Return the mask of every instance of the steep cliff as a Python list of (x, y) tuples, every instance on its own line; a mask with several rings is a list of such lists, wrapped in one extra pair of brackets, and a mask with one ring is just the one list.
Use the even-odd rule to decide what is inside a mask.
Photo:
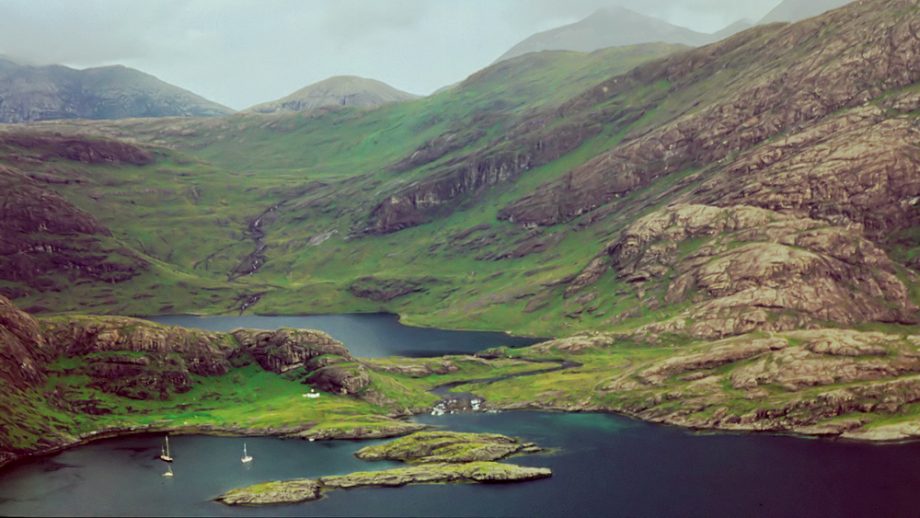
[[(739, 154), (777, 137), (795, 135), (824, 119), (848, 108), (856, 108), (887, 92), (911, 85), (920, 79), (920, 73), (913, 65), (920, 51), (916, 28), (920, 20), (920, 8), (910, 0), (858, 2), (840, 10), (790, 26), (771, 26), (750, 30), (722, 42), (637, 68), (625, 77), (614, 78), (587, 93), (583, 102), (597, 102), (620, 92), (622, 82), (639, 82), (647, 84), (663, 81), (669, 85), (668, 99), (682, 99), (686, 106), (673, 117), (640, 134), (632, 134), (620, 144), (504, 208), (501, 217), (523, 224), (554, 225), (594, 210), (644, 186), (678, 172), (694, 168), (719, 168)], [(890, 143), (898, 147), (900, 139)]]
[[(669, 320), (646, 325), (642, 330), (652, 333), (680, 333), (708, 339), (757, 331), (778, 331), (818, 327), (829, 321), (849, 326), (865, 322), (917, 322), (917, 308), (910, 300), (907, 286), (898, 278), (899, 269), (882, 250), (861, 235), (858, 228), (835, 227), (814, 219), (791, 216), (749, 206), (715, 207), (700, 205), (678, 205), (655, 212), (631, 225), (606, 249), (607, 263), (617, 277), (629, 285), (643, 306), (656, 308), (667, 305), (688, 308)], [(603, 261), (585, 272), (572, 291), (576, 292), (605, 272)]]
[[(284, 373), (291, 384), (306, 383), (326, 392), (383, 401), (370, 387), (366, 368), (356, 361), (342, 344), (319, 331), (299, 330), (260, 331), (238, 330), (231, 333), (215, 333), (164, 326), (142, 320), (122, 317), (58, 316), (38, 320), (17, 308), (0, 295), (0, 384), (3, 388), (0, 440), (0, 464), (13, 457), (72, 442), (76, 433), (103, 427), (98, 420), (106, 419), (116, 428), (129, 417), (136, 405), (149, 410), (151, 404), (164, 403), (208, 383), (209, 378), (223, 380), (244, 368), (250, 368), (248, 376), (257, 377), (250, 365), (275, 375)], [(226, 425), (230, 429), (244, 425), (245, 421)], [(216, 401), (217, 408), (230, 404)]]
[[(148, 263), (137, 254), (115, 242), (109, 229), (101, 224), (91, 215), (77, 208), (62, 197), (19, 171), (0, 165), (0, 280), (10, 281), (37, 291), (61, 289), (69, 282), (84, 279), (100, 282), (117, 283), (133, 278), (148, 267)], [(21, 295), (19, 289), (12, 289), (6, 294)]]

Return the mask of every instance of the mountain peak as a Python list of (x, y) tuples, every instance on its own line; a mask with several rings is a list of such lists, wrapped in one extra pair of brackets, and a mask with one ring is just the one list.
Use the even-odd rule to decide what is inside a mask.
[(496, 63), (528, 53), (549, 50), (563, 50), (589, 52), (605, 48), (657, 42), (699, 46), (713, 41), (711, 36), (618, 6), (609, 6), (598, 9), (580, 21), (536, 34), (520, 42), (499, 58)]
[(191, 92), (164, 82), (149, 74), (121, 65), (99, 67), (80, 70), (60, 65), (32, 66), (8, 56), (0, 55), (0, 97), (3, 101), (0, 111), (0, 122), (9, 123), (78, 118), (89, 119), (110, 119), (142, 117), (189, 116), (217, 116), (230, 114), (233, 110), (203, 98)]
[(320, 108), (338, 106), (350, 106), (362, 108), (372, 108), (392, 103), (406, 101), (418, 98), (418, 96), (399, 90), (378, 80), (351, 75), (340, 75), (331, 77), (309, 85), (283, 98), (251, 107), (246, 111), (263, 113), (311, 111)]
[(765, 16), (759, 23), (764, 24), (779, 22), (794, 22), (819, 15), (826, 12), (843, 6), (850, 3), (853, 0), (784, 0)]
[(644, 16), (635, 11), (618, 5), (614, 5), (597, 8), (592, 14), (585, 18), (585, 20), (593, 18), (614, 16), (617, 15), (628, 14), (640, 16)]

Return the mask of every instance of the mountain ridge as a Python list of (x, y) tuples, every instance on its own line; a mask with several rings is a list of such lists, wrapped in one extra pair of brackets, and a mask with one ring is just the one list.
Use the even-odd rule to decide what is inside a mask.
[[(308, 369), (270, 386), (286, 397), (272, 403), (276, 410), (302, 400), (303, 380), (359, 396), (322, 395), (348, 411), (330, 416), (267, 412), (273, 432), (320, 438), (354, 437), (357, 427), (375, 433), (394, 422), (354, 416), (394, 416), (431, 410), (433, 385), (468, 380), (461, 390), (483, 397), (489, 408), (616, 412), (655, 422), (707, 429), (809, 434), (863, 440), (903, 440), (920, 438), (920, 68), (920, 1), (865, 0), (805, 21), (758, 26), (703, 48), (648, 44), (585, 53), (557, 51), (531, 53), (492, 65), (441, 94), (366, 110), (328, 110), (204, 119), (62, 121), (0, 128), (2, 240), (21, 261), (16, 278), (0, 278), (0, 292), (14, 296), (12, 304), (0, 299), (1, 375), (23, 385), (26, 391), (1, 395), (0, 432), (21, 430), (12, 456), (41, 449), (49, 427), (67, 433), (137, 423), (127, 404), (160, 397), (141, 418), (177, 426), (206, 403), (208, 413), (190, 424), (246, 433), (265, 408), (260, 398), (240, 410), (238, 392), (253, 393), (249, 380), (267, 380), (253, 361), (282, 372), (300, 362)], [(39, 313), (210, 314), (397, 313), (406, 324), (496, 330), (555, 339), (523, 349), (496, 348), (465, 358), (356, 360), (340, 354), (306, 358), (287, 331), (216, 334), (168, 328), (131, 319), (68, 314), (32, 318), (13, 305)], [(521, 361), (561, 364), (533, 375), (496, 379), (494, 369), (522, 369)], [(217, 391), (234, 409), (214, 409), (212, 400), (192, 400), (195, 388)], [(100, 241), (73, 260), (64, 245), (80, 236)], [(43, 410), (65, 422), (25, 418)], [(315, 421), (329, 429), (287, 428)], [(227, 276), (246, 260), (245, 275)], [(47, 272), (29, 266), (64, 264)], [(192, 366), (212, 375), (190, 376)]]
[(166, 83), (149, 74), (121, 65), (76, 69), (60, 65), (35, 66), (18, 64), (11, 57), (0, 62), (0, 122), (12, 123), (74, 118), (95, 119), (112, 119), (138, 117), (159, 117), (170, 116), (205, 117), (226, 115), (234, 111), (222, 106), (181, 88)]
[[(194, 300), (218, 312), (244, 306), (266, 312), (326, 311), (386, 309), (427, 324), (491, 327), (544, 335), (587, 329), (638, 331), (639, 322), (655, 321), (680, 334), (716, 337), (759, 329), (817, 325), (827, 319), (846, 326), (877, 324), (912, 325), (917, 298), (914, 272), (920, 244), (912, 230), (919, 220), (912, 201), (920, 192), (912, 167), (918, 163), (911, 120), (915, 107), (917, 5), (909, 0), (874, 0), (791, 25), (759, 26), (707, 47), (644, 46), (609, 49), (588, 55), (571, 52), (533, 53), (493, 65), (445, 93), (371, 110), (332, 110), (305, 117), (240, 115), (229, 120), (46, 124), (42, 132), (78, 131), (146, 141), (188, 156), (171, 189), (150, 189), (159, 163), (141, 166), (134, 176), (95, 170), (76, 177), (83, 183), (53, 184), (91, 214), (101, 206), (112, 216), (99, 219), (116, 235), (196, 281), (183, 281), (188, 299), (159, 295), (151, 274), (126, 282), (148, 299), (118, 300), (120, 310), (137, 311), (143, 301), (173, 310)], [(719, 229), (726, 237), (674, 228), (677, 257), (636, 269), (624, 268), (617, 241), (632, 223), (674, 204), (704, 208), (703, 228)], [(716, 223), (750, 214), (744, 207), (761, 208), (775, 224), (768, 235)], [(25, 305), (73, 309), (66, 295), (31, 289), (23, 295)], [(246, 277), (227, 284), (226, 276), (256, 249), (259, 259)], [(760, 278), (752, 255), (773, 258), (782, 274)], [(853, 279), (852, 290), (864, 311), (844, 307), (842, 279)], [(186, 235), (174, 236), (168, 223), (198, 222)], [(650, 239), (641, 247), (660, 255), (666, 239)], [(158, 215), (126, 225), (120, 214)], [(70, 171), (72, 165), (46, 160), (44, 168)], [(701, 270), (693, 261), (712, 260), (721, 270)], [(738, 289), (711, 279), (745, 278)], [(113, 311), (106, 302), (93, 302), (100, 311)], [(323, 293), (304, 303), (301, 293)], [(870, 263), (887, 273), (874, 277)], [(834, 242), (847, 251), (830, 254)], [(357, 259), (343, 265), (342, 252)], [(834, 303), (815, 307), (816, 297)]]
[(723, 38), (750, 26), (743, 24), (740, 20), (713, 34), (705, 34), (621, 7), (616, 6), (597, 9), (590, 15), (576, 22), (537, 33), (523, 40), (501, 55), (493, 64), (528, 53), (549, 50), (564, 50), (588, 52), (611, 47), (660, 42), (693, 46), (701, 46)]
[(848, 4), (855, 0), (784, 0), (760, 20), (757, 24), (766, 24), (780, 22), (796, 22), (804, 19), (813, 17)]

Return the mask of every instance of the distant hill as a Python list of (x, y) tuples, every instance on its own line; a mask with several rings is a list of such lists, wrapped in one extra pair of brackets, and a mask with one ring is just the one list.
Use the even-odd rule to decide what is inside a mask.
[(753, 22), (747, 19), (743, 19), (737, 21), (726, 27), (718, 31), (711, 34), (710, 37), (713, 42), (722, 40), (733, 35), (744, 31), (754, 26)]
[(586, 18), (578, 22), (535, 34), (517, 44), (499, 58), (496, 62), (502, 61), (528, 53), (549, 50), (566, 50), (588, 52), (610, 47), (659, 42), (698, 46), (715, 41), (712, 35), (701, 33), (619, 7), (599, 9)]
[(164, 82), (151, 75), (123, 66), (111, 66), (79, 70), (60, 65), (38, 66), (23, 65), (5, 57), (0, 57), (0, 122), (9, 123), (59, 119), (114, 119), (136, 117), (193, 116), (217, 116), (232, 113), (231, 109)]
[(764, 17), (759, 23), (764, 24), (778, 22), (793, 22), (819, 15), (825, 12), (846, 5), (853, 0), (784, 0), (780, 4)]
[(363, 108), (371, 108), (393, 103), (416, 99), (418, 96), (396, 89), (380, 81), (354, 76), (335, 76), (305, 87), (283, 98), (251, 107), (246, 111), (262, 113), (310, 111), (319, 108), (334, 106), (351, 106)]

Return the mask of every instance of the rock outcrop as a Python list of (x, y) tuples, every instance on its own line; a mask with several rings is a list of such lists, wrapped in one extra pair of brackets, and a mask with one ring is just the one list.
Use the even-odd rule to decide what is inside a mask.
[[(825, 15), (788, 26), (770, 26), (753, 29), (716, 44), (638, 67), (627, 75), (611, 79), (583, 96), (585, 104), (611, 99), (622, 92), (622, 84), (668, 82), (671, 96), (689, 95), (698, 100), (695, 108), (626, 141), (503, 209), (502, 217), (521, 224), (552, 225), (582, 215), (666, 176), (689, 169), (716, 165), (783, 133), (795, 133), (842, 109), (857, 107), (885, 93), (920, 81), (920, 70), (911, 65), (920, 57), (917, 5), (913, 0), (860, 1)], [(716, 97), (699, 96), (700, 89), (720, 92)]]
[(131, 165), (138, 166), (150, 164), (154, 161), (153, 153), (139, 146), (115, 140), (90, 139), (39, 133), (20, 133), (9, 132), (0, 134), (0, 147), (10, 147), (14, 151), (19, 151), (41, 161), (60, 159), (94, 165), (106, 164), (117, 165)]
[(228, 505), (246, 506), (287, 504), (291, 504), (315, 500), (321, 498), (323, 485), (319, 480), (307, 479), (299, 479), (280, 482), (269, 482), (238, 489), (232, 490), (220, 496), (217, 500)]
[(649, 214), (626, 229), (606, 250), (607, 259), (592, 264), (573, 285), (573, 294), (611, 269), (619, 280), (627, 284), (646, 307), (691, 305), (675, 318), (645, 326), (642, 331), (652, 334), (677, 333), (713, 339), (757, 330), (777, 331), (820, 326), (829, 321), (848, 326), (863, 322), (915, 322), (918, 310), (910, 300), (907, 286), (899, 279), (897, 266), (875, 244), (860, 235), (860, 228), (831, 226), (821, 221), (748, 206), (717, 207), (702, 205), (677, 205)]
[(393, 194), (382, 201), (372, 210), (365, 232), (380, 234), (390, 233), (424, 223), (445, 207), (449, 207), (466, 197), (477, 194), (497, 185), (513, 181), (528, 170), (551, 162), (574, 150), (586, 140), (598, 134), (602, 128), (597, 124), (581, 123), (555, 128), (553, 136), (528, 133), (550, 121), (533, 121), (521, 128), (512, 147), (502, 141), (484, 152), (462, 157), (447, 164), (436, 173)]
[(218, 376), (226, 374), (232, 368), (255, 363), (265, 370), (281, 374), (299, 370), (301, 380), (325, 391), (355, 395), (362, 394), (370, 382), (368, 373), (341, 343), (321, 331), (284, 329), (276, 331), (237, 330), (231, 333), (219, 333), (165, 326), (143, 320), (121, 317), (70, 316), (45, 318), (40, 322), (15, 308), (7, 299), (0, 297), (0, 333), (5, 338), (0, 349), (0, 375), (13, 386), (27, 388), (43, 381), (46, 367), (55, 360), (61, 358), (73, 360), (74, 366), (67, 369), (71, 374), (88, 376), (90, 385), (106, 392), (133, 399), (169, 399), (171, 395), (191, 390), (194, 376)]
[[(110, 283), (129, 281), (150, 267), (146, 260), (113, 240), (111, 232), (93, 216), (17, 169), (0, 165), (0, 279), (20, 284), (25, 290), (46, 291), (63, 288), (70, 282), (82, 279)], [(6, 158), (19, 158), (26, 164), (30, 161), (61, 160), (92, 164), (147, 164), (153, 156), (139, 147), (112, 141), (74, 139), (44, 135), (0, 135), (0, 150), (4, 150)], [(20, 290), (7, 295), (23, 295)]]
[(515, 453), (534, 453), (542, 450), (532, 443), (523, 443), (502, 435), (446, 432), (420, 432), (384, 444), (359, 450), (356, 455), (363, 460), (395, 460), (412, 463), (411, 466), (391, 469), (309, 479), (269, 482), (232, 490), (220, 496), (216, 500), (229, 505), (257, 505), (304, 502), (319, 499), (329, 490), (365, 487), (399, 487), (411, 484), (458, 483), (504, 483), (528, 481), (551, 477), (551, 469), (528, 467), (492, 462)]
[(532, 453), (540, 450), (530, 443), (525, 443), (513, 438), (497, 434), (480, 434), (443, 431), (425, 431), (412, 434), (381, 445), (362, 448), (355, 454), (359, 459), (372, 461), (381, 460), (391, 460), (412, 463), (448, 463), (496, 461), (520, 452)]
[(276, 373), (282, 373), (308, 365), (310, 360), (326, 355), (332, 355), (346, 359), (351, 359), (350, 352), (342, 344), (323, 332), (312, 330), (283, 329), (275, 331), (236, 330), (231, 333), (241, 346), (237, 354), (247, 353), (264, 369)]
[(684, 198), (693, 202), (725, 206), (740, 204), (755, 206), (790, 214), (797, 214), (839, 225), (855, 224), (861, 227), (868, 238), (884, 244), (898, 233), (920, 225), (920, 145), (920, 130), (912, 117), (903, 115), (920, 108), (920, 101), (914, 93), (891, 95), (882, 106), (871, 105), (850, 110), (789, 136), (772, 141), (741, 155)]
[(227, 357), (237, 345), (225, 335), (158, 325), (146, 321), (120, 317), (54, 317), (43, 321), (45, 339), (61, 357), (80, 359), (80, 364), (72, 373), (90, 376), (90, 385), (105, 392), (133, 399), (169, 399), (172, 394), (186, 392), (192, 389), (192, 375), (215, 376), (226, 374), (231, 367)]
[(361, 278), (357, 280), (349, 286), (348, 290), (354, 296), (379, 302), (386, 302), (415, 293), (426, 291), (426, 282), (432, 282), (432, 280), (400, 279), (386, 279), (369, 276)]
[(8, 388), (25, 388), (37, 385), (45, 381), (43, 366), (55, 356), (54, 348), (45, 341), (38, 323), (33, 317), (15, 307), (7, 298), (0, 296), (0, 377)]
[(581, 362), (568, 369), (547, 373), (540, 377), (516, 379), (510, 391), (503, 380), (466, 387), (487, 399), (492, 409), (541, 409), (565, 411), (614, 411), (649, 421), (700, 429), (777, 432), (849, 437), (864, 440), (920, 439), (920, 418), (917, 411), (920, 400), (920, 339), (913, 328), (890, 326), (883, 332), (828, 328), (772, 333), (753, 333), (721, 340), (684, 341), (670, 347), (638, 346), (630, 335), (585, 335), (540, 344), (522, 351), (525, 358), (565, 358)]
[(550, 477), (553, 473), (547, 468), (524, 467), (490, 462), (476, 462), (461, 464), (426, 464), (373, 472), (362, 472), (338, 476), (263, 483), (230, 491), (216, 499), (226, 505), (258, 505), (298, 503), (320, 499), (326, 491), (337, 489), (350, 489), (362, 487), (399, 487), (414, 484), (473, 483), (507, 483), (537, 480)]
[[(735, 430), (788, 431), (822, 435), (849, 435), (872, 438), (871, 429), (864, 426), (879, 416), (906, 425), (913, 424), (911, 407), (920, 401), (920, 337), (907, 335), (834, 329), (817, 329), (790, 332), (763, 338), (749, 335), (695, 347), (666, 359), (646, 364), (630, 373), (609, 381), (600, 388), (604, 393), (619, 394), (616, 409), (648, 420), (693, 427)], [(910, 427), (898, 428), (902, 433)]]
[(335, 393), (354, 395), (363, 394), (371, 383), (370, 376), (367, 370), (362, 364), (354, 362), (338, 363), (320, 368), (308, 378), (308, 382), (319, 390)]

